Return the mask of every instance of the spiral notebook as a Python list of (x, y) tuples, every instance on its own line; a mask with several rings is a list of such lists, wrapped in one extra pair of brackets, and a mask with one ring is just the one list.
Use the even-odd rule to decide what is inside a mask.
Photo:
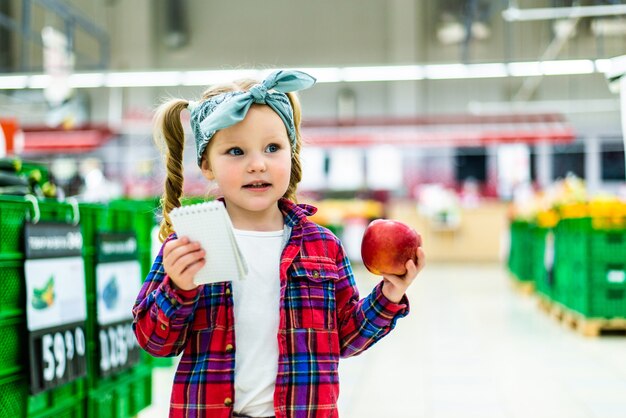
[(199, 284), (213, 283), (223, 281), (229, 281), (245, 278), (248, 270), (247, 264), (240, 250), (235, 237), (232, 224), (224, 205), (221, 201), (211, 201), (172, 209), (169, 215), (178, 237), (187, 237), (192, 241), (200, 242), (201, 246), (206, 252), (206, 264), (199, 270), (194, 279), (194, 283)]

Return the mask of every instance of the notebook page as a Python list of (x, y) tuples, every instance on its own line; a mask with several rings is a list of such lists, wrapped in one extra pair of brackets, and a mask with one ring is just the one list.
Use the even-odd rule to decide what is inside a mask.
[(206, 263), (195, 276), (194, 283), (198, 284), (213, 283), (223, 281), (229, 281), (246, 277), (240, 266), (245, 264), (237, 245), (230, 220), (222, 202), (218, 201), (211, 201), (174, 209), (169, 213), (175, 231), (179, 237), (187, 237), (192, 241), (200, 242), (201, 246), (206, 252)]

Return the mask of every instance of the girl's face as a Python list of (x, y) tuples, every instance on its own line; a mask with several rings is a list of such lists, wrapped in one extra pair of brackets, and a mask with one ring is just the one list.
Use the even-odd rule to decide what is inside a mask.
[(285, 193), (289, 184), (291, 169), (291, 150), (289, 138), (283, 121), (269, 106), (253, 104), (243, 121), (217, 132), (212, 138), (207, 149), (207, 154), (202, 163), (202, 172), (207, 179), (216, 181), (223, 195), (230, 216), (236, 226), (256, 220), (267, 220), (280, 214), (278, 210), (277, 202)]

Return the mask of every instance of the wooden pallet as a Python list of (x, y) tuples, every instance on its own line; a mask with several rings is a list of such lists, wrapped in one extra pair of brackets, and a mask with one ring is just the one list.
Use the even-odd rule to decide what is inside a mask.
[(512, 284), (513, 289), (518, 293), (526, 296), (534, 294), (535, 289), (535, 283), (532, 281), (522, 281), (513, 276), (512, 275), (510, 280)]
[(569, 328), (574, 330), (583, 335), (589, 337), (596, 337), (601, 335), (603, 331), (618, 331), (626, 334), (626, 318), (588, 318), (581, 314), (568, 308), (561, 304), (548, 299), (542, 295), (537, 295), (539, 308), (560, 323)]

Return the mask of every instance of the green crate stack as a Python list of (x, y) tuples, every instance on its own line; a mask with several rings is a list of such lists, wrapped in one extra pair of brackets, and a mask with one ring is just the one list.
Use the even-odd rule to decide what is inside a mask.
[(626, 248), (626, 231), (623, 227), (611, 229), (602, 229), (594, 227), (594, 219), (590, 218), (563, 219), (556, 228), (559, 233), (558, 241), (563, 243), (562, 249), (559, 253), (559, 265), (557, 282), (559, 295), (558, 301), (573, 310), (589, 318), (626, 318)]
[[(141, 268), (142, 277), (140, 278), (142, 282), (150, 272), (153, 262), (152, 249), (152, 231), (157, 226), (156, 215), (159, 203), (158, 199), (138, 200), (123, 199), (110, 202), (109, 207), (109, 228), (113, 231), (125, 232), (132, 231), (137, 234), (138, 240), (139, 259)], [(142, 353), (142, 362), (149, 363), (154, 367), (171, 367), (173, 360), (172, 358), (155, 358), (146, 353)], [(193, 197), (184, 199), (182, 204), (191, 204), (198, 203), (206, 199)]]
[(520, 281), (532, 281), (532, 266), (533, 258), (530, 251), (533, 245), (532, 227), (531, 223), (521, 220), (515, 220), (511, 222), (510, 229), (511, 234), (510, 241), (510, 246), (508, 262), (509, 269), (516, 279)]
[(28, 352), (27, 347), (26, 320), (24, 315), (0, 320), (0, 335), (2, 335), (2, 347), (0, 350), (0, 376), (5, 376), (19, 373), (26, 375), (26, 366), (27, 361), (26, 354)]
[(87, 397), (87, 416), (90, 418), (125, 418), (134, 416), (142, 409), (150, 404), (144, 405), (140, 410), (133, 410), (133, 392), (134, 388), (131, 385), (133, 375), (132, 371), (126, 371), (90, 390)]
[(150, 367), (140, 366), (135, 368), (129, 378), (130, 392), (130, 410), (131, 416), (135, 416), (138, 412), (151, 405), (152, 401), (152, 371)]
[(98, 233), (107, 229), (107, 206), (103, 204), (93, 203), (80, 203), (79, 206), (81, 232), (83, 236), (83, 243), (84, 247), (83, 254), (91, 255), (95, 254), (96, 244), (96, 237)]
[(23, 239), (22, 234), (25, 221), (30, 219), (34, 215), (33, 204), (22, 197), (0, 195), (0, 260), (23, 260)]
[(151, 251), (152, 245), (152, 231), (156, 223), (155, 216), (159, 202), (155, 199), (141, 200), (120, 199), (109, 202), (109, 219), (108, 224), (111, 231), (127, 232), (131, 231), (136, 233), (138, 242), (139, 251)]
[(26, 293), (23, 269), (24, 261), (23, 230), (25, 222), (35, 219), (35, 214), (39, 212), (39, 221), (46, 222), (74, 223), (78, 221), (76, 206), (68, 203), (45, 199), (37, 200), (37, 211), (34, 203), (21, 196), (9, 196), (1, 195), (0, 200), (0, 278), (3, 284), (3, 291), (0, 297), (0, 334), (4, 340), (0, 348), (0, 409), (6, 417), (76, 417), (83, 416), (81, 408), (84, 394), (85, 379), (80, 379), (57, 388), (33, 396), (29, 396), (26, 355), (28, 351), (25, 303)]
[(555, 268), (553, 288), (551, 298), (556, 301), (574, 310), (573, 299), (576, 293), (588, 293), (587, 286), (587, 270), (589, 258), (588, 240), (589, 218), (569, 218), (560, 220), (555, 229)]
[[(537, 227), (534, 234), (535, 244), (533, 255), (534, 259), (532, 268), (536, 291), (545, 297), (552, 298), (554, 289), (554, 284), (556, 264), (554, 232), (553, 228), (547, 228)], [(551, 258), (552, 264), (552, 271), (546, 270), (546, 260)]]

